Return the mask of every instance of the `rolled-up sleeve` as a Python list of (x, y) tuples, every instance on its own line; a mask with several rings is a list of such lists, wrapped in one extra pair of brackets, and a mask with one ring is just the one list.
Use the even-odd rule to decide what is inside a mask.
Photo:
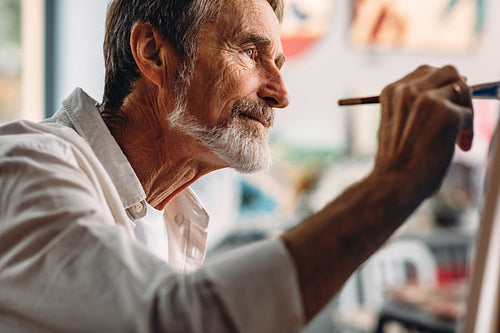
[(280, 240), (263, 241), (226, 254), (191, 274), (178, 274), (134, 240), (124, 226), (116, 224), (105, 205), (106, 198), (97, 189), (91, 175), (82, 171), (82, 159), (62, 142), (55, 140), (41, 141), (34, 145), (22, 145), (13, 150), (0, 150), (0, 266), (0, 332), (276, 332), (294, 332), (299, 330), (303, 320), (297, 281), (292, 261)]

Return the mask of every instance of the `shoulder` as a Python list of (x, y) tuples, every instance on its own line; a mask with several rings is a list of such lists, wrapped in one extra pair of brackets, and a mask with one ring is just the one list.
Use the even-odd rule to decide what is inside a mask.
[[(42, 215), (66, 207), (66, 211), (75, 211), (75, 207), (92, 210), (97, 206), (96, 200), (102, 200), (100, 185), (93, 173), (94, 168), (90, 167), (88, 161), (72, 140), (68, 140), (54, 132), (46, 126), (25, 122), (17, 122), (0, 127), (0, 189), (0, 211), (9, 211), (16, 216), (21, 212), (31, 211)], [(67, 131), (61, 128), (57, 131)]]
[[(78, 187), (91, 188), (88, 174), (83, 167), (88, 164), (87, 160), (73, 142), (47, 130), (48, 126), (20, 121), (0, 127), (0, 188), (10, 188), (9, 193), (16, 193), (20, 191), (32, 192), (31, 186), (23, 186), (29, 184), (36, 184), (41, 188), (54, 188), (60, 186), (66, 187), (73, 184), (79, 183)], [(57, 131), (66, 131), (62, 128)]]
[(70, 128), (56, 124), (39, 124), (26, 121), (17, 121), (0, 127), (0, 158), (17, 157), (24, 156), (25, 158), (38, 157), (45, 155), (49, 155), (57, 159), (61, 159), (67, 162), (73, 161), (77, 150), (77, 146), (81, 146), (82, 139)]

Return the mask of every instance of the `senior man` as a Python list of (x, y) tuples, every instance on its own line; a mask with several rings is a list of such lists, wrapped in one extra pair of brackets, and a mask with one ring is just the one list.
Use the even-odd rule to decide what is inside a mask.
[(288, 106), (289, 98), (279, 70), (285, 61), (280, 40), (281, 0), (136, 0), (114, 0), (109, 7), (105, 40), (106, 86), (102, 105), (77, 89), (52, 118), (38, 124), (22, 121), (4, 125), (0, 131), (0, 332), (296, 332), (327, 303), (353, 271), (388, 238), (421, 201), (436, 191), (450, 162), (457, 141), (463, 149), (469, 149), (472, 141), (472, 112), (470, 95), (464, 81), (453, 67), (434, 68), (424, 66), (384, 89), (381, 96), (382, 118), (374, 170), (322, 210), (279, 239), (262, 241), (232, 252), (200, 269), (205, 251), (207, 215), (187, 186), (215, 169), (230, 167), (243, 172), (254, 172), (269, 167), (268, 131), (274, 120), (274, 109)]

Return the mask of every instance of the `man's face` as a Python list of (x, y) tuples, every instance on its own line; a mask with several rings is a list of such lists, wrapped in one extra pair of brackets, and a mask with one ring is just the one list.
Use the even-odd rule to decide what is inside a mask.
[(255, 172), (269, 167), (271, 159), (268, 131), (274, 120), (273, 106), (281, 108), (288, 106), (289, 98), (279, 70), (284, 61), (280, 37), (280, 28), (278, 20), (269, 4), (264, 0), (235, 0), (227, 2), (221, 18), (216, 22), (205, 27), (201, 34), (193, 75), (183, 100), (184, 105), (177, 110), (170, 118), (173, 125), (189, 133), (230, 166), (242, 172)]

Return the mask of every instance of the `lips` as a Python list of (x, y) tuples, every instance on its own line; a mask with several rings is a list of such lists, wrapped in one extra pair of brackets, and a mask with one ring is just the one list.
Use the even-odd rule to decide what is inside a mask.
[(244, 116), (260, 123), (266, 128), (271, 127), (274, 121), (274, 110), (262, 100), (251, 100), (247, 98), (238, 100), (233, 107), (233, 116), (237, 116), (239, 115)]
[(262, 118), (247, 114), (242, 113), (241, 115), (256, 121), (261, 123), (264, 127), (268, 128), (269, 126), (268, 122)]

